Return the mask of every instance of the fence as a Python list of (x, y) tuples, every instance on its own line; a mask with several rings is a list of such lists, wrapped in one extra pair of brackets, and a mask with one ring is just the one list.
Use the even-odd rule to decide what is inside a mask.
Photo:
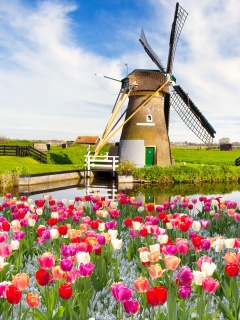
[(14, 146), (0, 145), (0, 156), (17, 156), (24, 157), (28, 156), (33, 158), (38, 161), (43, 163), (47, 163), (47, 155), (44, 153), (30, 146)]

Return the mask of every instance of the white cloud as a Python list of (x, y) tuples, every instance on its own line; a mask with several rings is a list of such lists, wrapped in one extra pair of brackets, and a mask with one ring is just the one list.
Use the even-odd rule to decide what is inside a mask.
[[(158, 0), (148, 0), (154, 7), (152, 19), (146, 17), (144, 21), (129, 21), (129, 26), (138, 25), (134, 28), (112, 30), (113, 44), (115, 36), (122, 36), (121, 49), (125, 42), (132, 42), (132, 46), (127, 45), (124, 53), (116, 58), (104, 57), (95, 52), (88, 52), (79, 41), (74, 33), (74, 22), (71, 17), (71, 13), (82, 8), (65, 1), (39, 1), (39, 6), (27, 5), (22, 1), (10, 0), (1, 4), (0, 11), (0, 105), (1, 109), (0, 126), (0, 135), (14, 138), (74, 140), (77, 135), (101, 135), (105, 127), (120, 88), (118, 82), (96, 77), (95, 72), (118, 79), (125, 76), (128, 68), (129, 72), (136, 68), (156, 68), (138, 42), (141, 23), (145, 31), (150, 44), (165, 66), (167, 60), (169, 36), (175, 8), (174, 1)], [(217, 1), (202, 0), (197, 2), (182, 0), (180, 4), (189, 14), (183, 29), (176, 52), (173, 73), (177, 79), (177, 83), (181, 85), (217, 132), (215, 141), (224, 136), (229, 136), (232, 141), (239, 141), (238, 101), (240, 100), (239, 82), (240, 50), (239, 31), (240, 4), (239, 0)], [(170, 140), (175, 141), (184, 140), (199, 141), (172, 111), (170, 126)], [(80, 23), (80, 32), (85, 32)]]

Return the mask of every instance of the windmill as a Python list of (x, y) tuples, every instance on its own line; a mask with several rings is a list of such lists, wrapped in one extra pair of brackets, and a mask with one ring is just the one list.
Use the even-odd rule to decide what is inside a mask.
[[(171, 165), (172, 161), (169, 138), (170, 107), (173, 107), (182, 120), (204, 144), (211, 145), (215, 132), (213, 128), (183, 89), (175, 83), (176, 79), (172, 74), (173, 64), (177, 44), (183, 27), (188, 14), (177, 2), (170, 37), (168, 58), (166, 70), (163, 66), (162, 63), (150, 46), (142, 29), (139, 41), (148, 55), (159, 69), (157, 70), (150, 70), (136, 69), (121, 80), (122, 84), (120, 92), (113, 109), (109, 121), (96, 149), (95, 154), (97, 154), (101, 147), (108, 141), (122, 128), (119, 146), (120, 159), (129, 160), (138, 166), (165, 165)], [(127, 98), (128, 98), (128, 104), (124, 112), (117, 118)], [(119, 124), (124, 116), (126, 117), (123, 123)]]

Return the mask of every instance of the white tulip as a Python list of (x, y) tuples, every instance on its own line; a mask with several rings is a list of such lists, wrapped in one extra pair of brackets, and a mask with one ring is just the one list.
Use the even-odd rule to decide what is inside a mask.
[(168, 242), (168, 235), (159, 235), (157, 240), (158, 240), (159, 243), (164, 244)]
[(149, 256), (150, 252), (146, 251), (142, 251), (144, 252), (140, 252), (140, 260), (143, 262), (149, 262)]
[(156, 252), (160, 252), (160, 245), (159, 244), (155, 244), (153, 245), (149, 245), (149, 248), (151, 253)]
[(76, 255), (76, 257), (78, 264), (79, 266), (80, 264), (81, 263), (86, 264), (90, 262), (90, 257), (89, 252), (80, 252), (82, 251), (78, 252)]
[(105, 230), (105, 223), (103, 222), (101, 223), (99, 223), (98, 228), (99, 231), (101, 232)]
[(111, 236), (111, 240), (116, 239), (118, 234), (118, 231), (114, 229), (109, 229), (108, 232)]
[(12, 250), (18, 250), (20, 245), (20, 242), (17, 240), (12, 240), (10, 243), (10, 244), (12, 248)]
[(199, 231), (201, 228), (201, 223), (198, 221), (193, 221), (192, 225), (192, 229), (196, 232), (200, 232)]
[(138, 221), (132, 221), (133, 228), (135, 231), (139, 231), (141, 227), (141, 223)]
[(235, 239), (233, 238), (228, 238), (230, 239), (225, 239), (224, 242), (225, 247), (229, 249), (232, 249), (234, 245), (235, 241)]
[(117, 250), (121, 249), (122, 245), (122, 239), (112, 239), (111, 242), (113, 249)]
[(213, 263), (207, 262), (203, 262), (201, 266), (201, 270), (206, 276), (207, 277), (211, 277), (213, 274), (216, 268), (216, 264), (212, 262)]
[(37, 216), (38, 215), (42, 215), (43, 213), (43, 209), (41, 208), (37, 208), (36, 211)]
[(58, 229), (54, 228), (53, 228), (51, 229), (50, 230), (50, 235), (51, 239), (55, 239), (59, 238), (59, 234)]
[(56, 218), (56, 220), (59, 216), (58, 212), (53, 211), (52, 213), (51, 211), (51, 218)]
[(203, 272), (199, 271), (193, 271), (193, 277), (194, 275), (193, 282), (194, 284), (202, 286), (200, 285), (202, 285), (202, 281), (206, 278), (206, 276)]

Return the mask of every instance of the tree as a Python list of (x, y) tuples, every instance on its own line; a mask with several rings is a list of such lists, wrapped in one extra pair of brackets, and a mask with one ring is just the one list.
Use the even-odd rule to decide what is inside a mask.
[(219, 145), (225, 144), (229, 144), (230, 142), (230, 138), (228, 137), (222, 137), (224, 138), (220, 138), (219, 141)]

